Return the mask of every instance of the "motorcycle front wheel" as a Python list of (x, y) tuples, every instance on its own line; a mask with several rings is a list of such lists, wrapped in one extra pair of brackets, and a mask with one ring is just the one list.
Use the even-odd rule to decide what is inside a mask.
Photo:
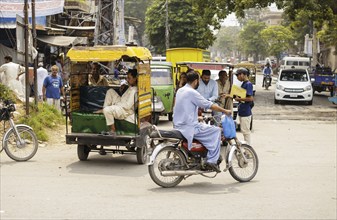
[(184, 177), (182, 176), (162, 176), (162, 171), (168, 171), (181, 170), (184, 166), (184, 158), (183, 154), (179, 151), (172, 147), (166, 147), (159, 151), (159, 152), (154, 160), (153, 164), (148, 166), (148, 169), (151, 179), (158, 185), (165, 188), (173, 187), (177, 185), (182, 181)]
[(259, 163), (257, 155), (254, 149), (250, 146), (246, 144), (242, 144), (241, 149), (247, 160), (247, 162), (244, 161), (242, 154), (239, 150), (234, 151), (234, 156), (231, 162), (231, 166), (229, 169), (229, 171), (232, 177), (236, 180), (240, 182), (247, 182), (253, 179), (258, 171), (258, 167)]
[(17, 130), (22, 142), (20, 142), (18, 137), (17, 136), (14, 131), (14, 129), (11, 129), (4, 138), (4, 143), (3, 147), (7, 155), (12, 159), (16, 161), (26, 161), (32, 158), (36, 153), (38, 149), (38, 141), (36, 136), (33, 130), (24, 126), (16, 126)]

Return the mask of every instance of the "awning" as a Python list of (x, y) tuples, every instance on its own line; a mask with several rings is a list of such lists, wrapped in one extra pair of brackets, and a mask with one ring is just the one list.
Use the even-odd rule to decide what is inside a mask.
[(38, 40), (53, 46), (59, 46), (63, 47), (79, 45), (86, 45), (87, 43), (87, 37), (80, 37), (62, 36), (41, 36), (36, 38), (38, 39)]
[(95, 26), (67, 26), (55, 24), (51, 24), (53, 25), (61, 28), (73, 30), (94, 30), (95, 28)]

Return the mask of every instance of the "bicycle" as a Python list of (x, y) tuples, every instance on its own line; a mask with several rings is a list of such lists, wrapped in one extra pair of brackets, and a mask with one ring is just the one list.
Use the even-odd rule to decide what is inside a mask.
[[(16, 161), (26, 161), (32, 158), (36, 153), (38, 149), (38, 141), (36, 135), (31, 127), (27, 126), (29, 125), (21, 124), (15, 125), (13, 118), (13, 113), (16, 109), (14, 103), (9, 100), (5, 100), (2, 105), (0, 102), (0, 122), (4, 120), (4, 135), (2, 140), (2, 144), (1, 148), (0, 153), (4, 150), (8, 156), (12, 159)], [(10, 124), (10, 128), (5, 132), (5, 124), (7, 120)]]

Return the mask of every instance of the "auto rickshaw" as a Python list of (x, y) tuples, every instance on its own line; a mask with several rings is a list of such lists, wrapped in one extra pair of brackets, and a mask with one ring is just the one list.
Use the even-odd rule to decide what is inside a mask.
[[(152, 57), (150, 51), (146, 48), (142, 47), (114, 46), (96, 46), (92, 47), (74, 47), (69, 50), (67, 54), (68, 60), (70, 64), (69, 68), (70, 76), (70, 111), (70, 121), (71, 131), (68, 133), (68, 122), (67, 125), (66, 144), (77, 144), (77, 152), (79, 160), (83, 161), (87, 159), (90, 152), (97, 152), (102, 155), (109, 153), (118, 154), (136, 154), (138, 163), (143, 164), (146, 162), (147, 152), (150, 145), (150, 140), (149, 136), (151, 127), (151, 93), (150, 70), (150, 61)], [(122, 120), (115, 119), (116, 135), (112, 136), (103, 133), (110, 130), (106, 123), (104, 114), (98, 114), (93, 112), (103, 108), (106, 91), (111, 88), (122, 93), (120, 81), (126, 78), (126, 73), (127, 69), (137, 69), (138, 73), (138, 92), (134, 99), (135, 105), (134, 109), (135, 115), (132, 121)], [(108, 86), (97, 86), (89, 85), (89, 76), (91, 73), (91, 67), (93, 62), (99, 63), (101, 70), (101, 74), (110, 79)]]
[(152, 109), (153, 108), (152, 114), (153, 120), (153, 124), (157, 125), (159, 121), (159, 115), (167, 115), (169, 121), (172, 121), (174, 97), (173, 71), (172, 64), (169, 62), (151, 62), (151, 85), (153, 89), (154, 97)]
[(253, 95), (255, 95), (256, 89), (256, 75), (257, 69), (255, 64), (246, 62), (244, 63), (239, 63), (234, 65), (234, 71), (235, 73), (236, 69), (241, 68), (246, 68), (250, 71), (249, 80), (253, 85)]

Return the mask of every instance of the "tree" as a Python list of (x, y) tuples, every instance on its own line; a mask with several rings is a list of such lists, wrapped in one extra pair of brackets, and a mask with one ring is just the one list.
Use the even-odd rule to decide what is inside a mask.
[(140, 45), (144, 45), (144, 41), (143, 37), (145, 33), (145, 14), (147, 9), (151, 2), (152, 1), (146, 0), (140, 0), (136, 1), (130, 0), (125, 0), (124, 4), (125, 6), (125, 16), (133, 18), (135, 18), (138, 20), (133, 19), (125, 20), (126, 23), (130, 25), (134, 26), (137, 38), (138, 41)]
[(212, 47), (212, 50), (217, 52), (217, 54), (220, 53), (222, 58), (228, 57), (227, 58), (234, 56), (232, 54), (238, 50), (237, 36), (241, 30), (240, 27), (236, 26), (233, 26), (229, 27), (222, 27), (216, 35), (216, 39)]
[[(215, 39), (212, 32), (207, 24), (202, 21), (202, 17), (198, 14), (193, 14), (192, 5), (186, 0), (169, 0), (168, 10), (169, 24), (169, 42), (171, 48), (178, 47), (190, 47), (206, 49), (212, 44)], [(154, 53), (164, 53), (166, 49), (165, 46), (165, 0), (154, 0), (146, 13), (146, 33), (148, 36), (151, 44), (154, 48)]]
[(287, 28), (283, 26), (270, 26), (265, 29), (261, 31), (261, 35), (264, 42), (266, 42), (268, 46), (267, 49), (269, 53), (277, 58), (277, 63), (279, 63), (279, 60), (281, 56), (281, 53), (285, 51), (292, 45), (293, 41), (293, 36), (291, 31)]
[(252, 56), (253, 56), (255, 62), (257, 61), (260, 55), (265, 55), (266, 51), (266, 45), (262, 37), (261, 32), (261, 31), (267, 26), (263, 23), (253, 21), (249, 21), (247, 24), (240, 33), (239, 38), (240, 36), (240, 43), (242, 51), (247, 55)]

